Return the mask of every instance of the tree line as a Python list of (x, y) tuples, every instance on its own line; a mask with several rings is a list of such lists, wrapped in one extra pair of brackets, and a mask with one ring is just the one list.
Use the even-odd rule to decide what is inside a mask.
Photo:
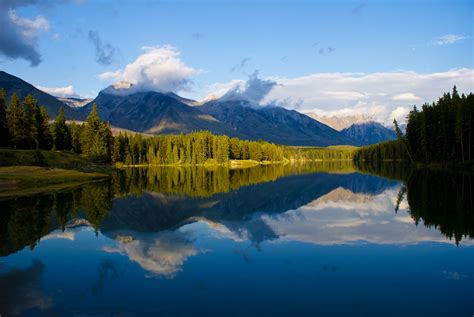
[(5, 90), (0, 89), (0, 146), (18, 149), (28, 149), (37, 150), (38, 156), (38, 162), (43, 162), (40, 150), (67, 150), (84, 155), (94, 161), (104, 163), (118, 163), (126, 165), (225, 165), (231, 160), (251, 160), (259, 162), (281, 162), (286, 159), (300, 161), (339, 160), (350, 160), (353, 154), (352, 150), (279, 146), (265, 141), (248, 141), (203, 131), (177, 135), (145, 136), (139, 134), (121, 133), (113, 138), (110, 125), (100, 120), (95, 103), (86, 121), (80, 125), (74, 122), (67, 123), (62, 107), (57, 117), (51, 121), (44, 106), (39, 106), (33, 95), (28, 95), (22, 100), (14, 93), (11, 97), (7, 108)]
[(95, 104), (85, 123), (79, 124), (73, 123), (67, 124), (65, 117), (63, 108), (61, 108), (58, 115), (51, 123), (45, 107), (39, 105), (33, 96), (29, 94), (21, 101), (14, 92), (11, 97), (8, 108), (6, 106), (6, 95), (5, 90), (0, 89), (0, 146), (5, 147), (11, 147), (15, 149), (58, 150), (70, 150), (80, 154), (84, 154), (93, 160), (101, 162), (110, 162), (112, 151), (113, 140), (110, 125), (101, 121), (98, 115)]
[(145, 137), (139, 134), (124, 134), (120, 133), (115, 139), (112, 161), (123, 163), (126, 165), (174, 165), (178, 164), (189, 165), (216, 164), (225, 164), (232, 160), (254, 160), (259, 162), (266, 161), (282, 161), (284, 157), (282, 148), (274, 144), (262, 141), (258, 142), (241, 140), (224, 136), (220, 136), (204, 131), (187, 134), (175, 135), (165, 135), (150, 137)]
[(459, 95), (455, 85), (451, 93), (445, 93), (438, 101), (431, 104), (425, 103), (420, 110), (415, 106), (408, 116), (405, 136), (399, 131), (397, 122), (394, 120), (398, 136), (398, 140), (386, 142), (379, 144), (362, 148), (357, 151), (353, 157), (357, 160), (400, 160), (424, 163), (443, 162), (459, 162), (472, 161), (474, 157), (473, 129), (474, 125), (474, 97), (473, 93)]
[(429, 228), (433, 227), (447, 237), (454, 240), (458, 244), (464, 238), (472, 239), (474, 235), (474, 175), (468, 172), (437, 169), (413, 169), (408, 165), (377, 161), (355, 161), (357, 170), (382, 177), (396, 180), (402, 183), (399, 191), (394, 212), (398, 212), (402, 201), (406, 199), (408, 206), (407, 211), (411, 216), (416, 224), (422, 223)]
[(0, 215), (0, 256), (5, 256), (22, 249), (27, 245), (33, 250), (43, 236), (56, 229), (65, 230), (67, 226), (74, 226), (74, 219), (86, 219), (98, 234), (100, 223), (109, 213), (112, 208), (112, 200), (114, 196), (113, 188), (110, 182), (99, 182), (87, 184), (72, 190), (22, 197), (18, 197), (2, 201), (2, 211)]

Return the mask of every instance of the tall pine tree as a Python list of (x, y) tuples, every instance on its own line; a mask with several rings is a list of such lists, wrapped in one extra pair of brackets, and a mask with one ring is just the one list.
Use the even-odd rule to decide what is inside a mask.
[(23, 121), (26, 138), (26, 147), (30, 149), (35, 149), (38, 145), (38, 139), (37, 118), (36, 118), (38, 111), (38, 107), (36, 101), (32, 95), (28, 94), (23, 101), (24, 114), (23, 112), (24, 117)]
[[(82, 135), (82, 152), (94, 160), (101, 162), (109, 162), (111, 158), (112, 146), (112, 140), (113, 142), (110, 126), (101, 121), (97, 112), (96, 104), (93, 104), (92, 110), (87, 119)], [(140, 156), (138, 152), (136, 156)]]
[(53, 143), (53, 137), (52, 137), (48, 114), (45, 106), (42, 106), (37, 109), (36, 122), (37, 129), (38, 133), (37, 140), (38, 138), (38, 145), (40, 149), (45, 150), (51, 150)]
[(0, 146), (8, 146), (9, 144), (10, 139), (9, 135), (7, 118), (6, 99), (6, 93), (4, 89), (0, 89)]
[(25, 141), (27, 137), (25, 134), (24, 123), (24, 112), (23, 108), (20, 103), (20, 101), (16, 93), (13, 93), (10, 100), (10, 105), (7, 113), (7, 117), (10, 139), (12, 144), (14, 148), (21, 148), (25, 145)]
[(69, 150), (71, 147), (71, 142), (69, 129), (66, 124), (64, 112), (63, 108), (61, 108), (59, 114), (55, 120), (53, 128), (53, 132), (54, 148), (56, 150)]

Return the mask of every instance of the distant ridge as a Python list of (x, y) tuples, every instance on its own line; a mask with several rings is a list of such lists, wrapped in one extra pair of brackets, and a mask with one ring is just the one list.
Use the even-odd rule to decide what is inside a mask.
[(176, 96), (152, 91), (144, 92), (137, 92), (130, 94), (113, 94), (109, 88), (99, 92), (99, 95), (91, 102), (79, 110), (84, 115), (88, 115), (94, 103), (97, 104), (97, 109), (99, 114), (102, 119), (109, 122), (114, 126), (130, 130), (151, 134), (172, 134), (187, 133), (202, 130), (206, 130), (218, 134), (224, 134), (232, 136), (238, 136), (236, 133), (210, 115), (203, 113), (199, 110), (180, 101)]
[(358, 124), (354, 124), (348, 128), (341, 131), (341, 132), (355, 141), (357, 145), (363, 146), (364, 145), (369, 145), (395, 139), (396, 135), (395, 131), (385, 127), (381, 124), (377, 122), (368, 122), (366, 123)]
[(16, 93), (21, 100), (23, 98), (30, 93), (37, 101), (40, 106), (45, 106), (48, 114), (52, 119), (57, 116), (61, 107), (64, 109), (66, 118), (80, 120), (84, 118), (82, 114), (73, 109), (53, 96), (38, 89), (29, 83), (17, 77), (3, 71), (0, 71), (0, 88), (5, 88), (7, 95), (7, 106), (12, 94)]
[(198, 108), (205, 113), (213, 116), (220, 121), (226, 124), (235, 131), (247, 138), (255, 140), (262, 139), (279, 144), (288, 145), (313, 146), (344, 145), (354, 145), (354, 141), (345, 135), (322, 123), (294, 110), (289, 110), (281, 107), (267, 106), (253, 106), (248, 101), (240, 100), (223, 101), (215, 100), (206, 103)]

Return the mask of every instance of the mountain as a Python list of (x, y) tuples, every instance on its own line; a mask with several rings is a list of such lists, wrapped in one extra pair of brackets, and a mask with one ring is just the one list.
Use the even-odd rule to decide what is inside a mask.
[(145, 92), (137, 92), (127, 93), (124, 87), (110, 86), (100, 92), (98, 96), (88, 104), (79, 110), (83, 115), (87, 115), (91, 111), (93, 103), (96, 103), (98, 112), (101, 119), (109, 122), (113, 126), (144, 133), (155, 134), (169, 134), (188, 133), (193, 131), (208, 130), (217, 134), (225, 134), (233, 136), (238, 136), (235, 132), (230, 129), (210, 115), (205, 114), (196, 108), (188, 105), (166, 94), (151, 91)]
[(368, 122), (366, 123), (358, 124), (354, 124), (348, 128), (342, 130), (341, 133), (354, 140), (357, 145), (368, 145), (378, 143), (389, 140), (395, 139), (396, 135), (395, 131), (385, 127), (381, 124), (376, 122)]
[(350, 115), (344, 116), (335, 116), (319, 115), (313, 112), (306, 112), (305, 114), (316, 120), (325, 124), (339, 131), (348, 128), (354, 124), (360, 124), (370, 122), (374, 120), (371, 117), (363, 114)]
[(56, 97), (57, 99), (67, 105), (72, 108), (79, 108), (84, 106), (92, 101), (94, 99), (89, 98), (85, 98), (67, 97), (69, 98), (63, 97)]
[(9, 104), (10, 97), (15, 92), (21, 100), (23, 98), (30, 93), (37, 101), (40, 106), (45, 106), (50, 117), (50, 118), (54, 118), (58, 115), (60, 107), (63, 107), (67, 119), (75, 119), (79, 120), (83, 119), (83, 116), (55, 97), (42, 91), (25, 81), (17, 77), (0, 70), (0, 88), (5, 88), (7, 95), (7, 104)]
[(201, 104), (200, 102), (195, 100), (182, 97), (172, 92), (167, 92), (166, 95), (175, 99), (189, 106), (196, 106)]
[(258, 106), (252, 106), (248, 101), (238, 100), (232, 100), (226, 101), (216, 100), (208, 102), (201, 106), (197, 107), (203, 112), (226, 124), (235, 131), (246, 138), (255, 140), (262, 139), (279, 144), (289, 145), (312, 146), (318, 146), (339, 145), (341, 144), (350, 145), (355, 142), (345, 135), (305, 115), (294, 110), (289, 110), (279, 107), (268, 106), (264, 107)]

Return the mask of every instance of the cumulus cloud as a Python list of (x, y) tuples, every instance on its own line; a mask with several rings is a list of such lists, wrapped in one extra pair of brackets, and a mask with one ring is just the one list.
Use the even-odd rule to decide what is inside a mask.
[(272, 89), (277, 83), (272, 80), (265, 80), (258, 77), (258, 71), (255, 71), (244, 84), (239, 83), (234, 86), (221, 98), (223, 101), (232, 100), (244, 100), (248, 101), (253, 104), (259, 104), (263, 99)]
[(98, 64), (105, 65), (110, 65), (115, 59), (118, 49), (107, 42), (103, 41), (97, 31), (90, 30), (88, 33), (88, 39), (93, 45), (95, 49), (96, 60)]
[(42, 60), (41, 55), (37, 48), (37, 43), (39, 35), (44, 32), (48, 31), (50, 27), (48, 22), (43, 16), (39, 15), (34, 18), (26, 18), (18, 15), (16, 9), (20, 7), (36, 4), (35, 0), (25, 0), (21, 1), (0, 1), (0, 54), (10, 59), (16, 59), (20, 58), (29, 61), (32, 67), (40, 64)]
[(125, 81), (133, 84), (134, 89), (141, 90), (150, 90), (162, 92), (175, 92), (188, 90), (191, 83), (191, 77), (197, 73), (196, 70), (188, 66), (181, 60), (179, 51), (175, 47), (168, 45), (163, 46), (143, 47), (143, 52), (136, 60), (128, 64), (125, 68), (116, 71), (101, 73), (98, 77), (103, 80)]
[(392, 97), (392, 100), (397, 101), (398, 101), (417, 102), (422, 100), (421, 98), (412, 93), (400, 93), (402, 94), (398, 94)]
[(447, 34), (439, 37), (434, 40), (434, 44), (437, 45), (441, 45), (439, 46), (453, 44), (464, 40), (466, 37), (462, 35), (452, 34)]
[[(304, 112), (314, 112), (320, 115), (332, 116), (365, 114), (384, 124), (391, 125), (394, 117), (401, 122), (405, 121), (402, 116), (407, 114), (415, 104), (419, 106), (425, 102), (436, 101), (443, 92), (450, 91), (455, 84), (459, 91), (468, 93), (474, 91), (474, 69), (462, 68), (441, 72), (424, 74), (411, 71), (383, 72), (373, 73), (318, 73), (305, 76), (292, 78), (282, 77), (270, 77), (261, 80), (273, 82), (275, 84), (265, 86), (271, 88), (264, 98), (260, 100), (260, 104), (276, 104), (289, 109), (294, 109)], [(220, 96), (224, 95), (223, 90), (229, 86), (238, 88), (229, 88), (230, 92), (243, 90), (249, 84), (242, 81), (234, 81), (234, 86), (228, 84), (215, 84), (211, 87), (220, 88)], [(214, 91), (214, 95), (218, 97), (218, 92)]]
[(54, 96), (67, 98), (68, 97), (78, 97), (78, 96), (77, 92), (76, 94), (72, 85), (64, 87), (49, 87), (35, 86), (39, 89), (45, 92)]

